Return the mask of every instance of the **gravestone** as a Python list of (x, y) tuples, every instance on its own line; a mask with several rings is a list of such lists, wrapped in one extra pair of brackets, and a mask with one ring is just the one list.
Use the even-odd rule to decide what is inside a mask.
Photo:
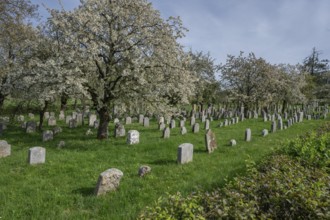
[(19, 115), (18, 117), (17, 115), (17, 121), (20, 122), (24, 122), (25, 118), (23, 115)]
[(119, 119), (117, 118), (114, 119), (114, 124), (120, 123)]
[(174, 119), (172, 119), (170, 123), (170, 128), (172, 129), (176, 127), (176, 123)]
[(207, 121), (206, 120), (206, 116), (204, 115), (202, 115), (201, 120), (203, 122)]
[(148, 117), (144, 117), (143, 122), (143, 126), (145, 127), (149, 127), (149, 118)]
[(311, 120), (312, 119), (311, 115), (307, 115), (307, 120)]
[(67, 115), (65, 119), (66, 124), (69, 125), (70, 120), (72, 120), (72, 116), (71, 115)]
[(98, 129), (99, 127), (99, 121), (97, 120), (94, 121), (94, 127), (93, 125), (94, 129)]
[(231, 139), (229, 143), (230, 146), (236, 146), (237, 144), (236, 140), (235, 139)]
[(124, 137), (126, 134), (125, 128), (122, 124), (118, 123), (116, 123), (115, 128), (114, 136), (117, 137)]
[(0, 158), (6, 157), (11, 155), (11, 145), (8, 144), (7, 141), (3, 140), (0, 140)]
[(49, 115), (50, 113), (50, 117), (55, 117), (55, 112), (50, 112)]
[(192, 132), (194, 133), (198, 133), (199, 131), (199, 123), (195, 123), (193, 126)]
[(72, 118), (74, 119), (78, 118), (77, 117), (78, 112), (74, 112), (76, 111), (72, 112)]
[(276, 128), (277, 126), (275, 121), (272, 121), (271, 128), (271, 133), (272, 133), (276, 132)]
[(139, 136), (140, 136), (138, 131), (134, 130), (130, 130), (129, 132), (128, 130), (127, 140), (127, 144), (131, 145), (135, 144), (138, 144), (139, 142)]
[(36, 122), (32, 121), (28, 121), (26, 124), (26, 133), (31, 133), (36, 132), (37, 125)]
[(161, 123), (165, 123), (165, 120), (163, 116), (162, 115), (159, 119), (158, 123), (161, 124)]
[(28, 160), (29, 164), (33, 165), (36, 164), (40, 164), (45, 163), (46, 151), (46, 149), (42, 147), (38, 147), (38, 146), (29, 149)]
[(163, 122), (159, 124), (159, 130), (162, 131), (164, 130), (166, 126), (164, 122)]
[(59, 116), (59, 120), (61, 121), (65, 120), (65, 114), (63, 110), (61, 110)]
[(48, 120), (48, 119), (50, 116), (49, 112), (44, 112), (44, 119)]
[(98, 179), (98, 181), (95, 190), (95, 195), (97, 196), (104, 195), (108, 192), (116, 190), (119, 187), (120, 181), (123, 176), (123, 172), (115, 168), (111, 168), (101, 173)]
[(249, 140), (250, 142), (252, 137), (251, 133), (251, 129), (249, 128), (247, 128), (245, 132), (245, 141), (249, 142)]
[(65, 141), (62, 140), (62, 142), (61, 140), (57, 146), (58, 148), (62, 148), (65, 147)]
[(82, 126), (83, 124), (83, 118), (84, 120), (83, 115), (82, 113), (78, 113), (76, 116), (77, 126)]
[(56, 118), (54, 116), (50, 116), (48, 119), (48, 126), (56, 126)]
[(181, 131), (180, 129), (181, 135), (183, 135), (187, 133), (187, 131), (186, 127), (181, 127)]
[(97, 116), (94, 114), (90, 114), (89, 117), (89, 127), (95, 127), (94, 121), (95, 122), (97, 120)]
[(53, 131), (47, 130), (45, 131), (43, 131), (42, 140), (44, 142), (48, 141), (53, 140)]
[(207, 119), (205, 122), (204, 129), (207, 130), (210, 128), (210, 121)]
[(139, 167), (138, 174), (140, 177), (144, 177), (146, 175), (151, 172), (151, 167), (146, 165), (142, 165), (144, 166)]
[(76, 128), (77, 126), (77, 120), (73, 118), (69, 121), (69, 128)]
[(179, 164), (183, 164), (191, 162), (193, 159), (193, 145), (189, 143), (183, 143), (185, 144), (181, 144), (178, 148), (178, 153), (177, 160)]
[(62, 132), (62, 128), (60, 127), (56, 127), (54, 128), (53, 129), (53, 134), (55, 135)]
[(297, 122), (303, 122), (304, 112), (299, 112), (299, 116), (298, 120), (300, 120)]
[(132, 118), (130, 117), (126, 117), (125, 122), (126, 125), (128, 125), (132, 123)]
[(193, 125), (197, 122), (195, 122), (195, 118), (196, 117), (192, 116), (190, 121), (190, 125), (193, 126), (195, 126)]
[(283, 130), (283, 123), (282, 118), (279, 118), (278, 120), (278, 124), (277, 128), (280, 130)]
[(22, 122), (21, 124), (21, 128), (26, 129), (26, 123), (28, 122)]
[(225, 127), (228, 126), (228, 119), (225, 119), (224, 121), (224, 125)]
[(263, 117), (263, 121), (266, 122), (268, 121), (267, 115), (264, 115)]
[(180, 120), (180, 127), (184, 127), (185, 125), (185, 120)]
[(139, 117), (139, 123), (142, 124), (144, 123), (144, 115), (140, 114)]
[(210, 128), (206, 133), (205, 136), (205, 144), (206, 150), (209, 152), (207, 153), (212, 153), (217, 147), (216, 139), (215, 135), (211, 130)]
[(263, 129), (262, 132), (261, 136), (262, 135), (264, 137), (268, 135), (268, 130), (267, 129)]
[(170, 136), (170, 129), (171, 128), (167, 127), (163, 130), (163, 138), (169, 138)]
[(29, 119), (34, 119), (35, 117), (33, 113), (29, 113), (28, 115)]

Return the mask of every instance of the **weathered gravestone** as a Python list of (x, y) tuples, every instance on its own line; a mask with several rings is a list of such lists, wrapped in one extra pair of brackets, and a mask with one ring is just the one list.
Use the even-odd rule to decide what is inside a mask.
[(95, 190), (95, 195), (98, 196), (106, 194), (107, 192), (116, 190), (119, 187), (120, 181), (123, 176), (123, 172), (115, 168), (111, 168), (101, 173), (98, 179), (98, 181)]
[(139, 123), (142, 124), (144, 123), (144, 115), (140, 114), (139, 117)]
[(3, 140), (0, 140), (0, 158), (10, 156), (11, 154), (11, 145), (8, 144), (7, 141)]
[(165, 120), (163, 116), (162, 116), (160, 117), (159, 118), (158, 124), (159, 122), (159, 124), (164, 123), (165, 123)]
[(195, 118), (196, 117), (192, 116), (190, 121), (190, 125), (193, 126), (194, 126), (195, 122)]
[(163, 138), (169, 138), (170, 136), (170, 129), (171, 128), (167, 127), (163, 130)]
[(77, 120), (73, 118), (69, 121), (69, 128), (76, 128), (77, 126)]
[(174, 119), (172, 119), (170, 123), (170, 128), (172, 129), (176, 127), (176, 123)]
[(132, 123), (132, 118), (130, 117), (126, 117), (125, 122), (126, 125), (128, 125)]
[(208, 153), (212, 153), (217, 147), (216, 139), (215, 135), (211, 130), (210, 128), (205, 135), (205, 143), (206, 151), (207, 149)]
[(181, 127), (181, 132), (180, 130), (181, 134), (182, 135), (183, 135), (187, 133), (187, 131), (186, 127)]
[(210, 128), (210, 121), (207, 119), (205, 122), (204, 129), (207, 130)]
[(31, 133), (36, 132), (37, 124), (36, 122), (32, 121), (28, 121), (26, 124), (26, 133)]
[(199, 131), (199, 123), (195, 123), (193, 126), (192, 132), (194, 133), (198, 133)]
[(62, 121), (65, 119), (65, 114), (63, 110), (61, 110), (59, 116), (59, 120)]
[(99, 128), (99, 124), (100, 124), (98, 120), (95, 120), (94, 123), (94, 127), (93, 125), (94, 129), (98, 129)]
[(276, 131), (277, 126), (275, 121), (272, 121), (271, 128), (271, 133), (277, 132)]
[(124, 125), (120, 124), (121, 123), (116, 123), (115, 128), (114, 136), (117, 137), (124, 137), (126, 135), (126, 131)]
[(55, 135), (62, 132), (62, 128), (60, 127), (54, 127), (53, 130), (53, 134)]
[(267, 129), (263, 129), (262, 132), (261, 136), (262, 135), (264, 137), (268, 135), (268, 130)]
[(144, 117), (143, 122), (143, 126), (145, 127), (149, 127), (149, 118), (148, 117)]
[(55, 116), (50, 116), (48, 119), (48, 126), (56, 126), (56, 120)]
[(72, 116), (68, 115), (67, 115), (65, 119), (66, 124), (69, 125), (70, 120), (72, 120)]
[(36, 164), (40, 164), (45, 163), (46, 151), (46, 149), (42, 147), (37, 147), (39, 146), (31, 148), (29, 150), (28, 160), (29, 164), (33, 165)]
[(131, 145), (135, 144), (138, 144), (139, 142), (139, 136), (140, 136), (138, 131), (134, 130), (130, 130), (129, 132), (128, 130), (127, 140), (127, 144)]
[(89, 117), (89, 127), (95, 127), (94, 121), (95, 122), (97, 120), (97, 116), (94, 114), (90, 114)]
[(50, 116), (49, 112), (44, 112), (44, 119), (48, 120), (48, 119)]
[(83, 114), (82, 113), (78, 113), (76, 116), (77, 126), (82, 126), (83, 124)]
[(120, 120), (117, 118), (114, 119), (114, 124), (120, 123)]
[(34, 119), (34, 117), (35, 117), (33, 113), (28, 113), (29, 120), (30, 119)]
[(299, 112), (299, 120), (298, 118), (299, 121), (297, 122), (303, 122), (304, 112)]
[(278, 120), (278, 124), (277, 128), (280, 130), (283, 130), (283, 123), (282, 118), (279, 118)]
[(159, 124), (159, 130), (162, 131), (164, 130), (166, 126), (165, 123), (164, 124), (163, 122)]
[(53, 131), (49, 130), (45, 130), (47, 131), (43, 131), (42, 138), (43, 142), (44, 142), (48, 141), (53, 140)]
[(251, 133), (251, 129), (249, 128), (247, 128), (245, 132), (245, 141), (249, 142), (249, 140), (250, 142), (252, 137)]
[(151, 167), (146, 165), (142, 165), (144, 166), (139, 167), (138, 174), (141, 178), (142, 177), (151, 172)]
[(229, 143), (230, 146), (236, 146), (237, 144), (236, 140), (235, 139), (231, 139)]
[(193, 159), (193, 145), (189, 143), (183, 143), (185, 144), (181, 144), (178, 148), (178, 153), (177, 160), (179, 164), (183, 164), (191, 162)]
[(180, 120), (180, 127), (184, 127), (185, 125), (185, 120)]

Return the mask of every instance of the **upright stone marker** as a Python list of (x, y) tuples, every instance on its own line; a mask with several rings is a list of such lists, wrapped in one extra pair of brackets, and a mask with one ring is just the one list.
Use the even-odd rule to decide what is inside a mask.
[(89, 119), (89, 127), (94, 127), (94, 123), (97, 119), (97, 116), (94, 114), (90, 114)]
[(193, 130), (192, 128), (193, 133), (198, 133), (199, 131), (199, 123), (195, 123), (193, 126)]
[(249, 140), (250, 142), (252, 137), (251, 133), (251, 129), (249, 127), (247, 130), (246, 128), (245, 135), (245, 141), (249, 142)]
[(231, 139), (229, 143), (230, 146), (236, 146), (237, 144), (236, 140), (235, 139)]
[(26, 133), (31, 133), (36, 132), (37, 125), (36, 122), (32, 121), (28, 121), (26, 124)]
[(181, 127), (181, 135), (183, 135), (187, 133), (187, 131), (186, 127)]
[(48, 126), (56, 126), (56, 120), (55, 116), (50, 116), (48, 119)]
[(126, 117), (125, 122), (126, 125), (128, 125), (132, 123), (132, 118), (130, 117)]
[(129, 132), (128, 130), (127, 140), (127, 144), (131, 145), (135, 144), (138, 144), (139, 142), (139, 136), (140, 136), (138, 131), (134, 130), (130, 130)]
[(149, 118), (148, 117), (144, 117), (143, 122), (143, 126), (145, 127), (149, 127)]
[(34, 147), (29, 149), (29, 159), (28, 157), (29, 164), (33, 165), (36, 164), (40, 164), (45, 163), (46, 151), (46, 149), (42, 147)]
[(263, 129), (262, 132), (261, 136), (262, 135), (264, 137), (268, 135), (268, 130), (267, 129)]
[(95, 190), (95, 195), (98, 196), (106, 194), (107, 192), (116, 190), (119, 187), (120, 181), (123, 176), (123, 172), (115, 168), (111, 168), (101, 173), (98, 179), (98, 181)]
[(217, 145), (215, 135), (211, 130), (210, 128), (205, 135), (205, 143), (206, 151), (207, 149), (208, 153), (212, 153), (217, 147)]
[(176, 127), (176, 123), (174, 119), (172, 119), (170, 123), (170, 128), (172, 129)]
[(171, 128), (167, 127), (163, 130), (163, 138), (169, 138), (170, 136), (170, 129)]
[(8, 141), (2, 140), (0, 142), (0, 158), (10, 156), (11, 154), (11, 145), (10, 145), (6, 142)]
[(272, 121), (271, 128), (271, 133), (277, 132), (276, 131), (277, 126), (275, 121)]
[(124, 126), (122, 124), (118, 123), (116, 123), (115, 128), (114, 136), (117, 137), (124, 137), (126, 135), (126, 131)]
[(144, 115), (140, 114), (139, 117), (139, 123), (142, 124), (144, 123)]
[(179, 164), (183, 164), (191, 162), (193, 159), (193, 145), (189, 143), (183, 143), (185, 144), (181, 144), (178, 148), (178, 155), (177, 160)]
[(205, 131), (206, 130), (210, 129), (210, 123), (209, 119), (206, 119), (204, 129), (205, 127)]
[(43, 131), (42, 139), (44, 143), (45, 142), (48, 141), (53, 140), (53, 131), (49, 130), (45, 130), (47, 131)]

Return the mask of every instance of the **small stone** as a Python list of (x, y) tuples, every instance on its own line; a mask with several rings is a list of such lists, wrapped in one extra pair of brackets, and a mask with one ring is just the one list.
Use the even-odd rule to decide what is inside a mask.
[(236, 140), (232, 139), (232, 141), (231, 139), (229, 145), (232, 146), (236, 146), (237, 144)]
[(104, 195), (108, 192), (116, 190), (119, 187), (120, 181), (123, 176), (123, 172), (115, 168), (111, 168), (101, 173), (98, 179), (98, 181), (95, 190), (95, 195), (97, 196)]
[(144, 165), (140, 167), (138, 171), (138, 175), (141, 177), (142, 177), (151, 172), (151, 167), (147, 166), (148, 165)]

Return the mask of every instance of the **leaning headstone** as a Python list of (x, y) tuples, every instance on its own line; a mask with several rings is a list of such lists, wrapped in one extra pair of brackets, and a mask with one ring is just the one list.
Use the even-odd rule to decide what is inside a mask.
[(198, 133), (199, 131), (199, 123), (195, 123), (193, 126), (192, 132), (194, 133)]
[(261, 136), (262, 135), (264, 137), (268, 135), (268, 130), (267, 129), (263, 129), (262, 132)]
[(186, 127), (181, 127), (181, 135), (183, 135), (187, 133), (187, 131)]
[(178, 153), (177, 160), (179, 164), (183, 164), (191, 162), (193, 159), (193, 145), (189, 143), (183, 143), (185, 144), (181, 144), (178, 148)]
[(138, 144), (139, 142), (139, 136), (140, 136), (138, 131), (134, 130), (130, 130), (129, 132), (128, 130), (127, 140), (127, 144), (131, 145), (135, 144)]
[(170, 136), (170, 129), (171, 128), (167, 127), (163, 130), (163, 138), (169, 138)]
[(40, 164), (45, 163), (46, 151), (46, 149), (42, 147), (34, 147), (29, 149), (29, 153), (28, 160), (29, 164), (33, 165), (36, 164)]
[(10, 145), (6, 142), (8, 141), (2, 140), (0, 142), (0, 158), (10, 156), (11, 154), (11, 145)]
[(94, 114), (90, 114), (89, 117), (89, 127), (95, 127), (94, 123), (97, 119), (97, 116)]
[(138, 175), (141, 177), (142, 177), (151, 172), (151, 167), (146, 165), (144, 165), (140, 167), (138, 171)]
[(48, 141), (53, 140), (53, 131), (47, 130), (45, 131), (43, 131), (42, 139), (44, 143), (45, 142)]
[(207, 149), (208, 153), (212, 153), (217, 147), (217, 145), (215, 135), (211, 130), (210, 128), (205, 135), (205, 143), (206, 151)]
[(56, 126), (56, 118), (54, 116), (50, 116), (48, 119), (48, 126)]
[(249, 127), (247, 130), (246, 128), (245, 135), (245, 141), (249, 142), (249, 140), (250, 142), (252, 137), (251, 134), (251, 130)]
[(209, 119), (206, 119), (204, 129), (207, 130), (210, 128), (210, 123)]
[(28, 121), (26, 124), (26, 133), (31, 133), (36, 132), (37, 125), (36, 122), (32, 121)]
[(116, 123), (115, 127), (115, 131), (114, 133), (115, 137), (124, 137), (126, 135), (126, 131), (124, 125), (120, 124), (121, 123)]
[(148, 117), (144, 117), (143, 122), (143, 126), (145, 127), (149, 127), (149, 118)]
[(98, 196), (106, 194), (107, 192), (116, 190), (119, 187), (120, 181), (123, 176), (123, 172), (115, 168), (111, 168), (101, 173), (98, 179), (98, 181), (95, 190), (95, 195)]
[(235, 139), (231, 139), (229, 143), (230, 146), (236, 146), (237, 144), (236, 140)]

